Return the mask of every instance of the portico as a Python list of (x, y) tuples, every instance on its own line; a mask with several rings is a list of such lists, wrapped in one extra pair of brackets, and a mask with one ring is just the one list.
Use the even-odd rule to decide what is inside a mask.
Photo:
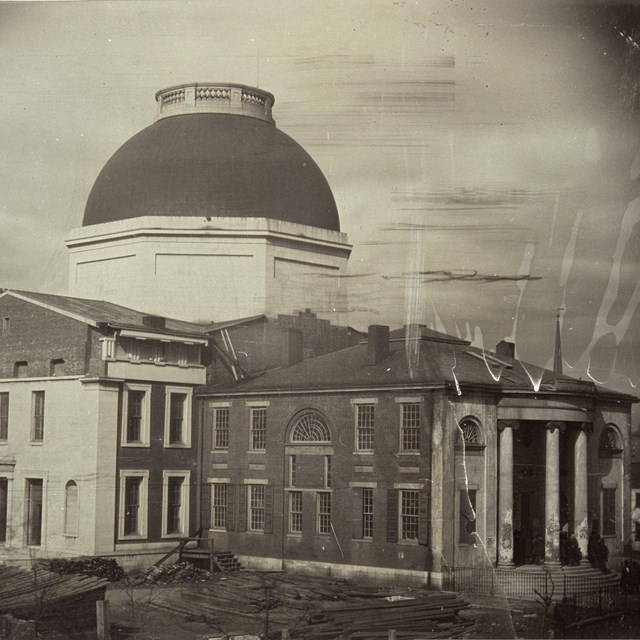
[(582, 563), (587, 563), (588, 517), (589, 492), (587, 444), (593, 423), (592, 410), (576, 400), (558, 401), (537, 397), (503, 398), (498, 405), (499, 457), (498, 488), (498, 565), (505, 567), (535, 562), (551, 568), (560, 566), (561, 554), (561, 531), (574, 536), (582, 555)]

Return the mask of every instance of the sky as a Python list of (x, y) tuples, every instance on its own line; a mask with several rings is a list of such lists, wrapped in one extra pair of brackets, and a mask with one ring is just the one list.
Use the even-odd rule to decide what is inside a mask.
[(227, 81), (259, 86), (274, 93), (276, 125), (310, 152), (328, 179), (353, 250), (344, 282), (349, 292), (348, 323), (362, 330), (372, 323), (394, 326), (418, 321), (491, 349), (502, 339), (514, 340), (519, 358), (543, 366), (552, 364), (557, 309), (561, 309), (564, 372), (635, 395), (640, 383), (640, 107), (640, 19), (636, 10), (620, 5), (509, 0), (477, 2), (361, 0), (235, 1), (97, 1), (89, 2), (0, 2), (0, 225), (0, 286), (58, 293), (66, 292), (67, 254), (64, 241), (73, 227), (80, 226), (87, 196), (103, 164), (128, 139), (153, 121), (157, 89), (191, 81)]

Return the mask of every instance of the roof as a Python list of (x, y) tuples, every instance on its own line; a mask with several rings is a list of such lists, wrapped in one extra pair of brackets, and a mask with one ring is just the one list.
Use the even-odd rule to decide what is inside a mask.
[(308, 153), (296, 142), (269, 122), (246, 116), (221, 113), (196, 113), (161, 118), (125, 142), (108, 161), (96, 179), (86, 205), (83, 222), (84, 226), (146, 216), (234, 217), (262, 217), (338, 231), (340, 227), (338, 212), (332, 192), (323, 173)]
[(229, 385), (202, 387), (199, 394), (246, 394), (333, 390), (337, 391), (373, 388), (446, 388), (458, 393), (463, 389), (475, 388), (503, 393), (508, 392), (528, 392), (533, 393), (556, 392), (573, 395), (609, 397), (627, 402), (636, 402), (636, 397), (601, 388), (589, 381), (582, 381), (511, 358), (472, 347), (468, 341), (420, 327), (415, 325), (390, 333), (389, 356), (376, 364), (370, 364), (368, 344), (364, 343), (300, 362), (294, 365), (268, 371), (258, 376)]
[(5, 290), (0, 297), (10, 295), (63, 314), (85, 323), (96, 326), (103, 325), (119, 329), (130, 329), (162, 334), (176, 334), (202, 337), (208, 331), (214, 329), (215, 325), (202, 325), (169, 318), (165, 318), (165, 325), (164, 329), (151, 327), (143, 322), (143, 318), (153, 315), (147, 313), (104, 301), (58, 295), (45, 293), (14, 290)]

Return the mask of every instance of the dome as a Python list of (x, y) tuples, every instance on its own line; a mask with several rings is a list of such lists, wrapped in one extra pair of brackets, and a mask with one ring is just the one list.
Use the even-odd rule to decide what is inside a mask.
[(154, 123), (131, 138), (111, 157), (98, 176), (88, 198), (82, 226), (146, 216), (233, 217), (262, 217), (337, 231), (340, 227), (336, 204), (326, 178), (309, 154), (294, 140), (276, 128), (271, 117), (272, 95), (259, 89), (219, 83), (202, 85), (183, 85), (158, 92), (159, 114)]

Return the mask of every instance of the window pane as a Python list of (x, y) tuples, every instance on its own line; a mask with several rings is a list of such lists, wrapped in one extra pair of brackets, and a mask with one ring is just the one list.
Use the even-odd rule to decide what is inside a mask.
[(331, 493), (321, 492), (317, 494), (317, 533), (322, 534), (329, 534), (331, 530)]
[(44, 419), (45, 391), (33, 391), (32, 408), (33, 413), (32, 420), (32, 441), (42, 441), (44, 434)]
[(8, 429), (9, 407), (9, 392), (4, 392), (0, 394), (0, 440), (8, 440)]
[(401, 450), (419, 450), (420, 446), (420, 403), (408, 403), (401, 405)]
[(169, 440), (169, 444), (182, 444), (184, 441), (183, 427), (184, 417), (184, 410), (186, 398), (186, 394), (172, 393), (170, 396), (170, 417)]
[(357, 450), (370, 450), (374, 448), (374, 415), (375, 405), (357, 405), (357, 437), (356, 446)]
[(419, 512), (419, 496), (418, 491), (410, 490), (402, 490), (401, 495), (400, 512), (401, 520), (400, 524), (401, 528), (401, 539), (406, 540), (413, 540), (418, 538)]
[(42, 479), (27, 479), (27, 498), (28, 502), (27, 509), (27, 544), (31, 546), (41, 546), (42, 513), (43, 509), (43, 483)]
[(362, 537), (371, 539), (373, 536), (373, 489), (369, 488), (362, 488)]
[(255, 450), (262, 450), (266, 449), (266, 408), (253, 408), (251, 414), (251, 448)]
[(222, 483), (216, 483), (212, 485), (212, 528), (225, 529), (226, 527), (227, 503), (227, 485)]
[(7, 519), (8, 513), (8, 478), (0, 478), (0, 543), (6, 542), (7, 538), (7, 527), (8, 523)]
[(295, 492), (290, 492), (289, 495), (290, 514), (289, 521), (289, 531), (292, 533), (302, 533), (302, 492), (297, 491)]
[(142, 477), (127, 477), (125, 480), (124, 521), (124, 535), (133, 535), (140, 534), (140, 492), (142, 481)]
[(167, 485), (167, 515), (166, 530), (167, 534), (182, 533), (182, 499), (183, 477), (169, 477)]
[(142, 426), (145, 391), (134, 391), (132, 390), (127, 392), (127, 426), (126, 441), (129, 443), (138, 443), (142, 442)]
[(229, 445), (229, 408), (218, 408), (214, 410), (214, 448), (219, 449), (226, 449)]
[(253, 531), (264, 531), (265, 517), (265, 485), (251, 485), (250, 500), (249, 528)]

